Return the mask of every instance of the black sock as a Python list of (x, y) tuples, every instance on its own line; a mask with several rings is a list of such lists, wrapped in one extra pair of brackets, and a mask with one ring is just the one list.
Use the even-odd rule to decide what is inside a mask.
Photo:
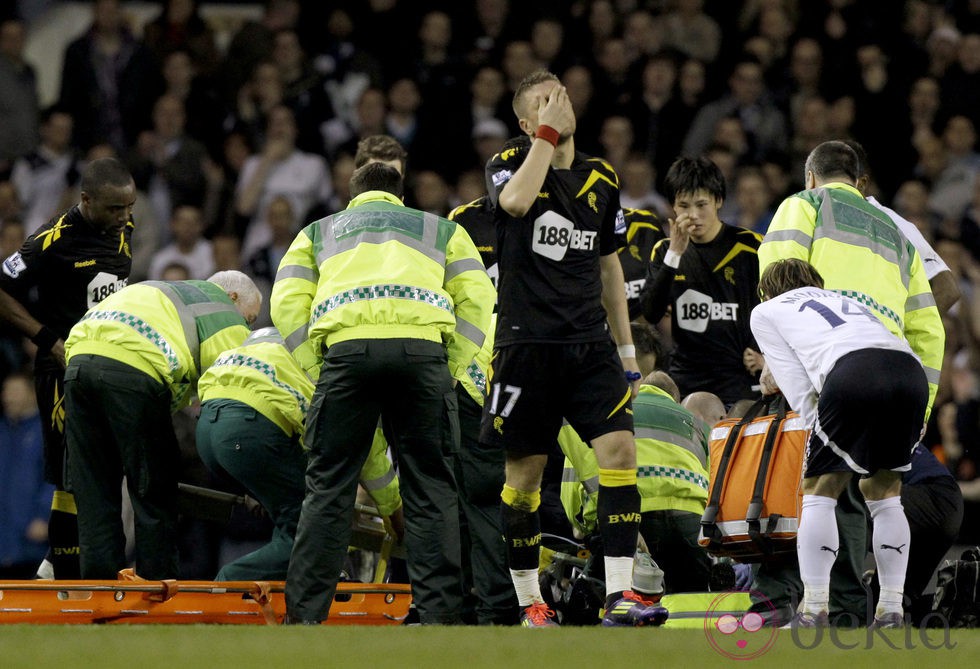
[(539, 513), (516, 509), (501, 501), (501, 515), (504, 535), (507, 546), (508, 563), (511, 569), (518, 570), (537, 569), (539, 565), (539, 560), (541, 536)]

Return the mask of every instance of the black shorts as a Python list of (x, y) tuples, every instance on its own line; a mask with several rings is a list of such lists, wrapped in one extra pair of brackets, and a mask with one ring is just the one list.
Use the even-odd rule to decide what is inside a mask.
[(604, 434), (616, 431), (633, 429), (630, 389), (615, 344), (611, 340), (573, 344), (518, 344), (495, 349), (481, 425), (480, 442), (523, 454), (546, 454), (556, 447), (557, 436), (564, 420), (568, 421), (586, 443)]
[(828, 375), (818, 401), (817, 416), (807, 447), (805, 477), (812, 477), (831, 472), (853, 472), (869, 477), (879, 470), (908, 471), (912, 452), (922, 429), (929, 393), (927, 380), (918, 359), (899, 351), (876, 349), (864, 349), (847, 354), (839, 359)]

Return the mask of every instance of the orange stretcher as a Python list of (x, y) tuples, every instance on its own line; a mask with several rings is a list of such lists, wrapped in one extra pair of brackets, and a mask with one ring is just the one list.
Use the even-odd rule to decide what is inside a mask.
[[(41, 624), (142, 623), (187, 624), (281, 624), (285, 615), (284, 581), (259, 582), (163, 581), (128, 580), (122, 572), (120, 580), (66, 581), (27, 580), (0, 582), (0, 624), (29, 623)], [(411, 599), (409, 584), (340, 582), (325, 625), (397, 625), (406, 617)]]

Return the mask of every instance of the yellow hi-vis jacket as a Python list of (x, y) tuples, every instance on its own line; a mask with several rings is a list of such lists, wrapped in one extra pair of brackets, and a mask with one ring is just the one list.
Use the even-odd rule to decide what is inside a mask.
[(229, 399), (241, 402), (253, 408), (279, 427), (287, 436), (302, 435), (306, 416), (315, 386), (286, 348), (283, 340), (275, 328), (264, 328), (252, 333), (241, 346), (222, 353), (202, 375), (198, 384), (198, 395), (202, 402), (215, 399)]
[[(641, 512), (676, 510), (703, 514), (708, 498), (708, 449), (707, 436), (700, 420), (673, 400), (667, 392), (651, 385), (641, 385), (637, 398), (633, 402), (634, 424), (637, 464), (637, 484), (641, 499)], [(586, 535), (597, 527), (596, 514), (599, 468), (594, 451), (584, 442), (567, 422), (559, 432), (559, 444), (566, 456), (560, 494), (563, 506), (571, 524)]]
[(496, 323), (496, 314), (494, 313), (483, 345), (474, 358), (461, 375), (455, 377), (461, 383), (468, 394), (478, 405), (483, 406), (487, 391), (487, 386), (490, 374), (490, 364), (492, 356)]
[(930, 388), (927, 419), (936, 395), (944, 355), (945, 331), (921, 258), (915, 248), (901, 233), (888, 215), (866, 201), (857, 189), (845, 183), (829, 183), (817, 188), (803, 191), (783, 201), (774, 216), (758, 252), (760, 274), (770, 264), (780, 259), (797, 258), (810, 262), (824, 278), (825, 288), (853, 298), (865, 305), (896, 335), (905, 338), (923, 365)]
[[(253, 332), (241, 346), (222, 353), (202, 375), (198, 383), (198, 393), (201, 401), (228, 399), (237, 401), (250, 406), (279, 427), (289, 436), (299, 435), (301, 444), (307, 414), (314, 390), (314, 384), (287, 349), (281, 335), (270, 326)], [(378, 428), (368, 459), (361, 471), (361, 484), (370, 493), (382, 515), (389, 515), (401, 504), (398, 481), (392, 464), (386, 455), (387, 446)]]
[(485, 342), (496, 294), (473, 242), (462, 227), (436, 215), (405, 207), (395, 195), (380, 191), (370, 191), (353, 198), (347, 209), (308, 225), (297, 236), (280, 263), (270, 302), (272, 320), (305, 370), (316, 377), (324, 346), (352, 339), (417, 338), (446, 344), (451, 375), (459, 379)]
[(111, 295), (89, 310), (71, 330), (65, 345), (67, 362), (75, 355), (92, 354), (111, 358), (129, 365), (163, 382), (171, 391), (171, 407), (173, 412), (190, 403), (200, 375), (223, 352), (240, 345), (249, 335), (248, 324), (221, 287), (206, 281), (147, 281), (130, 285)]

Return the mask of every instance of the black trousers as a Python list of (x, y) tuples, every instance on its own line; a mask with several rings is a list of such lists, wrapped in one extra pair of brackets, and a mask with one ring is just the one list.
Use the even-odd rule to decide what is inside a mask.
[(646, 543), (652, 557), (664, 572), (664, 587), (667, 594), (682, 592), (702, 592), (708, 590), (711, 565), (711, 560), (707, 552), (697, 543), (700, 527), (701, 515), (686, 511), (665, 510), (643, 512), (641, 516), (640, 533)]
[(288, 571), (286, 590), (287, 614), (292, 621), (321, 621), (327, 617), (348, 547), (359, 474), (368, 454), (379, 416), (384, 419), (395, 448), (405, 515), (407, 561), (414, 599), (422, 623), (458, 623), (462, 605), (459, 512), (452, 457), (459, 444), (457, 401), (442, 344), (414, 339), (365, 339), (336, 343), (327, 350), (307, 419), (305, 442), (311, 449), (306, 476), (306, 491)]
[(118, 571), (126, 567), (124, 534), (121, 516), (121, 486), (125, 475), (135, 517), (135, 557), (137, 574), (152, 580), (178, 578), (177, 525), (177, 475), (179, 464), (179, 450), (170, 412), (171, 393), (164, 384), (141, 371), (110, 358), (93, 355), (79, 355), (72, 358), (65, 375), (67, 415), (68, 489), (74, 494), (78, 513), (81, 577), (87, 579), (115, 579)]
[(504, 450), (480, 444), (479, 435), (482, 409), (459, 383), (457, 390), (461, 439), (460, 449), (455, 462), (455, 470), (459, 488), (460, 507), (463, 515), (463, 561), (476, 598), (474, 606), (478, 624), (515, 625), (518, 621), (518, 604), (507, 564), (507, 557), (500, 515), (500, 492), (504, 486)]

